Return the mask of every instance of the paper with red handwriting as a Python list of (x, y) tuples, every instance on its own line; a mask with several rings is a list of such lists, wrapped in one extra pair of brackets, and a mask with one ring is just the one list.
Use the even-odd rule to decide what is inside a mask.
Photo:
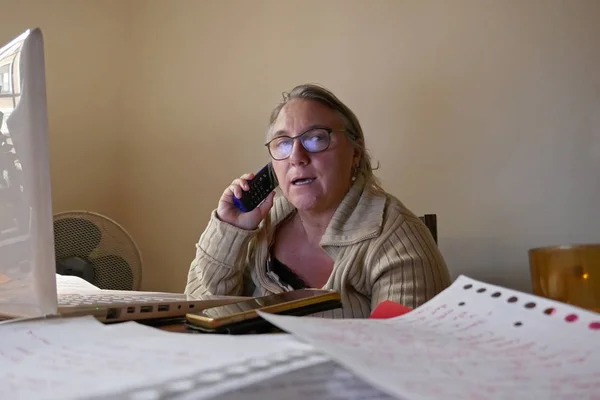
[(449, 288), (424, 305), (403, 316), (386, 320), (333, 320), (284, 316), (261, 313), (264, 318), (320, 350), (355, 374), (388, 394), (404, 400), (471, 399), (600, 399), (600, 315), (563, 304), (484, 283), (460, 276)]

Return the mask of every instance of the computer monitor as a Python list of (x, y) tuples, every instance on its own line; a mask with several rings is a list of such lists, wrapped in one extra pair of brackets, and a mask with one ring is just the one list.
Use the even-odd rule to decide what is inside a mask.
[(44, 43), (40, 29), (33, 29), (25, 32), (0, 49), (0, 111), (1, 115), (0, 138), (0, 321), (34, 317), (92, 315), (102, 322), (183, 318), (189, 311), (240, 301), (245, 298), (222, 296), (209, 296), (190, 298), (182, 293), (133, 292), (96, 289), (91, 292), (58, 293), (52, 209), (45, 76)]
[(52, 212), (46, 93), (44, 43), (41, 30), (36, 28), (25, 31), (0, 49), (0, 249), (0, 311), (5, 314), (12, 314), (20, 316), (37, 316), (57, 313), (57, 302)]

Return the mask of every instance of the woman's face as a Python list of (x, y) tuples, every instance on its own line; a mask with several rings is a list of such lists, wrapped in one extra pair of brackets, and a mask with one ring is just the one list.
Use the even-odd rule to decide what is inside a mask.
[(295, 99), (287, 103), (281, 110), (273, 126), (269, 140), (282, 135), (292, 137), (296, 137), (316, 127), (334, 129), (331, 134), (329, 147), (324, 151), (317, 153), (311, 153), (307, 151), (299, 140), (294, 140), (290, 156), (283, 160), (273, 160), (273, 166), (281, 189), (286, 198), (299, 210), (312, 212), (331, 211), (335, 210), (342, 200), (349, 189), (353, 168), (358, 162), (360, 154), (343, 131), (344, 127), (336, 112), (316, 101)]

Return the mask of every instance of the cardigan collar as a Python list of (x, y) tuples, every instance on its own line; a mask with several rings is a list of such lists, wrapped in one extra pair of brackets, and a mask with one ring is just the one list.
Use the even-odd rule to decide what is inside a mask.
[[(359, 176), (353, 184), (336, 210), (320, 242), (321, 247), (332, 246), (347, 246), (379, 235), (383, 225), (383, 217), (387, 199), (385, 195), (374, 190), (367, 184), (363, 176)], [(273, 228), (297, 210), (282, 194), (277, 188), (277, 193), (271, 213), (271, 219)]]

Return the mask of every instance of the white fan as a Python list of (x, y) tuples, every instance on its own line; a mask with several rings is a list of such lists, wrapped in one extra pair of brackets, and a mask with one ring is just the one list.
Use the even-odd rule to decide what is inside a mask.
[(82, 278), (102, 289), (119, 290), (139, 290), (142, 276), (142, 259), (140, 251), (132, 238), (124, 228), (112, 219), (97, 213), (86, 211), (69, 211), (60, 213), (54, 214), (54, 236), (56, 260), (56, 272), (62, 275), (74, 275)]

